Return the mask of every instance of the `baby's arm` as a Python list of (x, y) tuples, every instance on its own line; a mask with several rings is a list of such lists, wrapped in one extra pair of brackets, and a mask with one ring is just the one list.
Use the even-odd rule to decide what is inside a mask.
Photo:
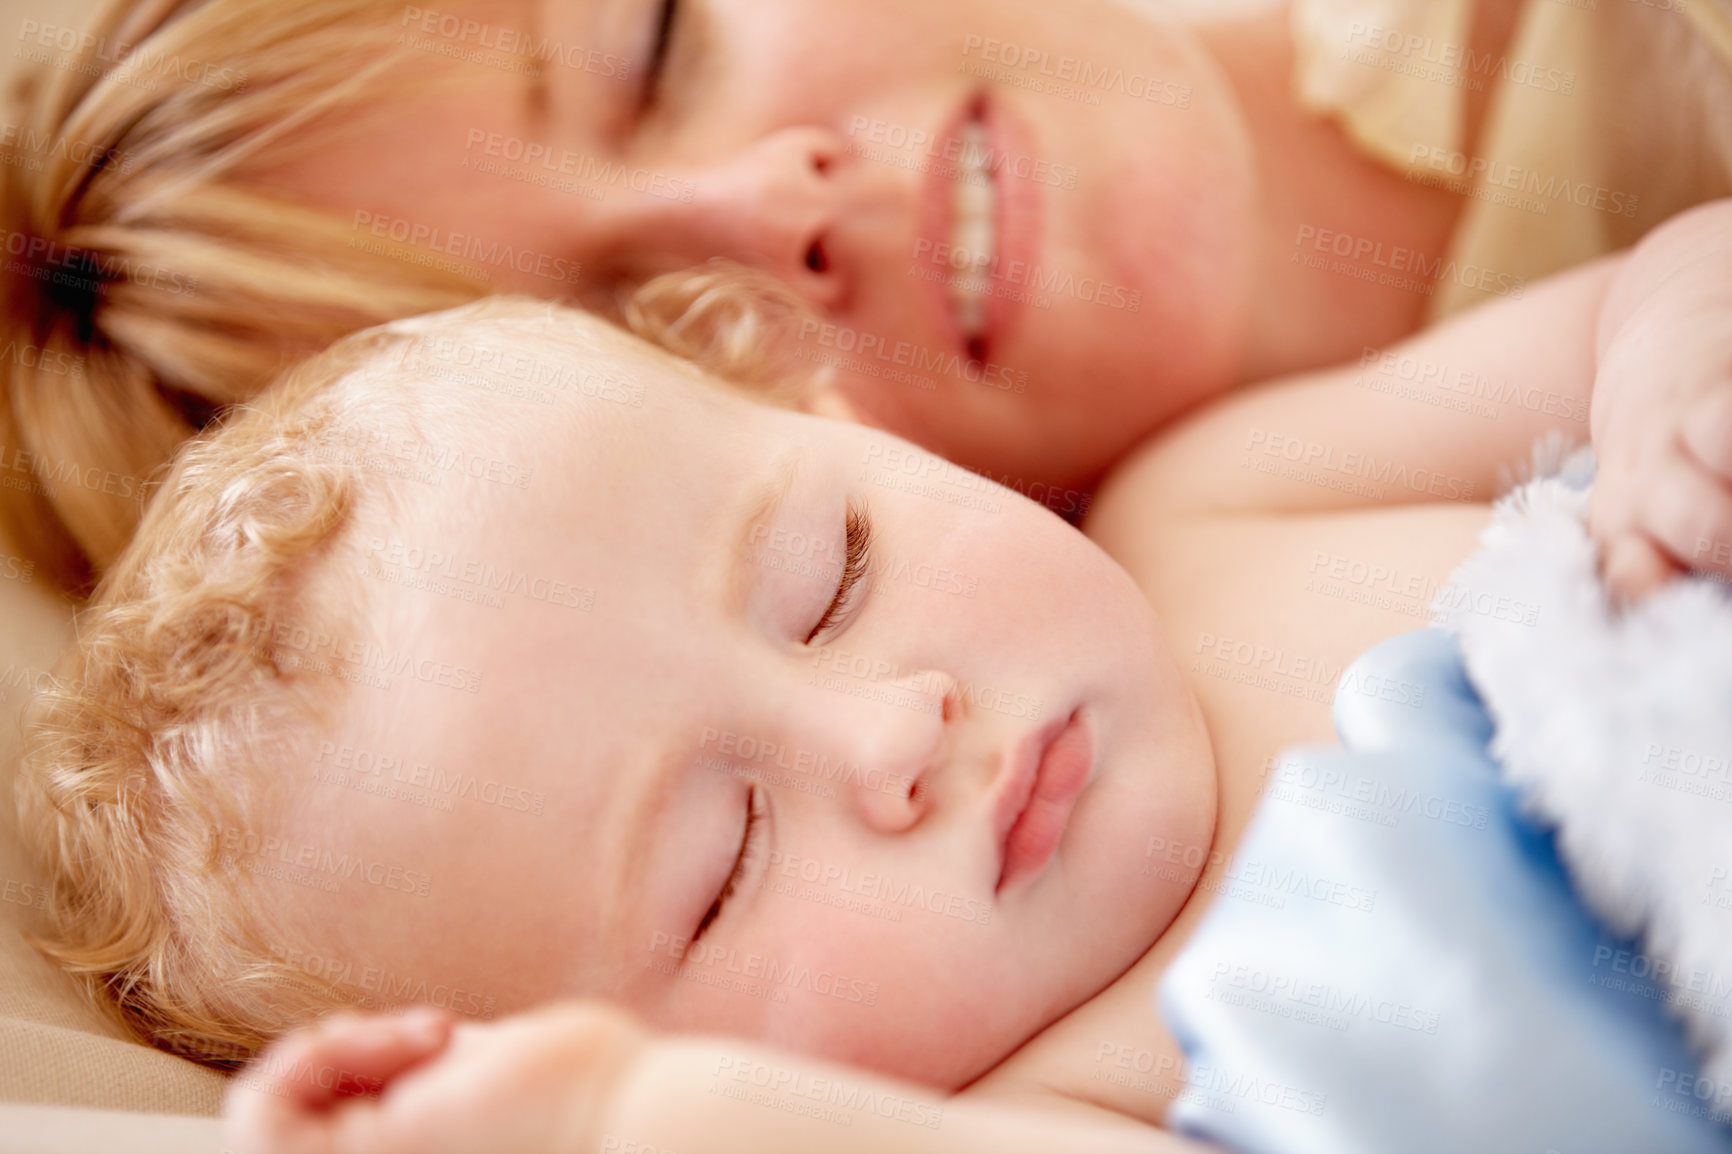
[(658, 1150), (710, 1154), (892, 1154), (1051, 1154), (1055, 1151), (1120, 1154), (1205, 1154), (1208, 1149), (1096, 1105), (1057, 1097), (1013, 1105), (967, 1096), (949, 1096), (870, 1074), (780, 1052), (763, 1045), (718, 1038), (684, 1037), (660, 1041), (633, 1067), (606, 1123), (615, 1135), (631, 1135)]
[(1430, 502), (1490, 500), (1515, 464), (1527, 461), (1535, 440), (1552, 430), (1578, 443), (1589, 440), (1589, 416), (1596, 362), (1596, 329), (1602, 305), (1629, 258), (1617, 255), (1533, 285), (1523, 297), (1489, 304), (1384, 350), (1367, 350), (1354, 365), (1277, 380), (1240, 393), (1195, 414), (1126, 463), (1108, 482), (1110, 487), (1135, 479), (1139, 518), (1151, 521), (1244, 515), (1316, 514)]
[(1575, 441), (1593, 440), (1599, 460), (1591, 524), (1612, 589), (1637, 595), (1678, 572), (1693, 569), (1732, 578), (1732, 201), (1720, 201), (1678, 216), (1633, 249), (1548, 280), (1520, 298), (1488, 305), (1381, 352), (1369, 349), (1358, 365), (1285, 379), (1242, 393), (1200, 413), (1124, 467), (1115, 481), (1137, 477), (1141, 517), (1342, 512), (1390, 505), (1492, 498), (1541, 434), (1555, 430)]
[(1096, 1107), (1057, 1101), (1049, 1108), (1007, 1107), (953, 1098), (881, 1077), (725, 1038), (656, 1036), (605, 1002), (565, 1002), (494, 1023), (454, 1025), (449, 1016), (423, 1009), (410, 1015), (346, 1015), (285, 1037), (234, 1079), (226, 1105), (225, 1151), (235, 1154), (634, 1154), (674, 1151), (684, 1154), (891, 1154), (1043, 1154), (1060, 1149), (1115, 1154), (1201, 1154), (1202, 1148)]

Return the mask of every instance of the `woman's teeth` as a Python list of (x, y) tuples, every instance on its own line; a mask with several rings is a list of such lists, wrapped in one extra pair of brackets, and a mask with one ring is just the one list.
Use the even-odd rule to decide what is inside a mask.
[(984, 335), (996, 242), (996, 188), (991, 168), (991, 154), (986, 128), (977, 120), (971, 120), (962, 127), (963, 148), (953, 195), (952, 271), (948, 286), (955, 316), (966, 340), (972, 345)]

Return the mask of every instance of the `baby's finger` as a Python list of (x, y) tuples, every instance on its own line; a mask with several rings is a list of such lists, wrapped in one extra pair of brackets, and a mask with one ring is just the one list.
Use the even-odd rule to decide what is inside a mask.
[(225, 1100), (225, 1148), (235, 1154), (327, 1154), (332, 1136), (321, 1114), (340, 1099), (376, 1095), (393, 1079), (445, 1050), (453, 1027), (449, 1013), (420, 1006), (404, 1015), (340, 1015), (277, 1041), (231, 1080)]
[(1659, 547), (1639, 533), (1621, 533), (1604, 543), (1602, 565), (1605, 583), (1615, 598), (1624, 603), (1637, 602), (1682, 572)]
[(1722, 387), (1712, 390), (1695, 401), (1685, 415), (1682, 437), (1689, 452), (1707, 470), (1720, 478), (1732, 481), (1732, 388)]
[(449, 1014), (430, 1007), (418, 1007), (402, 1015), (339, 1015), (291, 1036), (268, 1050), (235, 1079), (306, 1109), (320, 1110), (345, 1097), (377, 1096), (390, 1080), (441, 1052), (448, 1042), (453, 1023)]
[(1637, 526), (1648, 538), (1665, 550), (1680, 568), (1732, 577), (1732, 491), (1680, 453), (1663, 460), (1645, 479), (1639, 509)]
[(226, 1154), (330, 1154), (323, 1117), (308, 1110), (294, 1072), (307, 1066), (301, 1056), (313, 1031), (309, 1030), (279, 1039), (233, 1077), (226, 1088), (223, 1112), (223, 1148)]

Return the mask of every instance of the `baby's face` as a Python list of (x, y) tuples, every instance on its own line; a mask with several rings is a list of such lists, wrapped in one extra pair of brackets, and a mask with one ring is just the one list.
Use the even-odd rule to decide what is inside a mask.
[(475, 388), (475, 405), (514, 405), (503, 425), (442, 449), (501, 462), (493, 477), (401, 484), (403, 510), (366, 513), (334, 566), (357, 566), (382, 650), (414, 656), (414, 671), (351, 686), (347, 717), (320, 747), (285, 820), (284, 844), (326, 846), (426, 882), (424, 895), (348, 880), (334, 893), (283, 885), (354, 983), (369, 968), (494, 999), (497, 1012), (582, 992), (613, 996), (664, 1029), (730, 1032), (947, 1086), (965, 1083), (1126, 970), (1175, 916), (1189, 888), (1142, 870), (1149, 838), (1206, 847), (1214, 824), (1215, 778), (1206, 735), (1145, 600), (1119, 568), (1060, 518), (879, 431), (763, 406), (719, 391), (680, 366), (598, 324), (573, 327), (560, 344), (501, 332), (498, 344), (590, 376), (549, 406)]

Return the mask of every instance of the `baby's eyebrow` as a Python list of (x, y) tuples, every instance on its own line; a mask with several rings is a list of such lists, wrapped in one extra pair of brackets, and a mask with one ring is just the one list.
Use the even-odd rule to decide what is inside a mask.
[(800, 468), (801, 457), (798, 451), (789, 451), (777, 460), (769, 471), (768, 479), (752, 491), (749, 500), (745, 502), (746, 512), (732, 551), (728, 599), (729, 607), (743, 606), (749, 593), (749, 578), (753, 571), (752, 552), (757, 531), (771, 522), (792, 489)]

